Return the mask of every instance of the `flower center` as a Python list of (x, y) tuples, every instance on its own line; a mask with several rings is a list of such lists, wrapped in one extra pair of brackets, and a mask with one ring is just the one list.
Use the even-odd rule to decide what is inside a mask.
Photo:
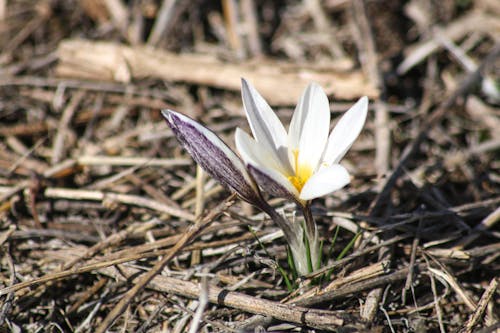
[(294, 166), (295, 174), (287, 177), (287, 178), (293, 185), (297, 190), (300, 193), (304, 185), (311, 176), (313, 172), (312, 168), (306, 164), (299, 165), (298, 160), (299, 151), (297, 148), (292, 151), (294, 159)]

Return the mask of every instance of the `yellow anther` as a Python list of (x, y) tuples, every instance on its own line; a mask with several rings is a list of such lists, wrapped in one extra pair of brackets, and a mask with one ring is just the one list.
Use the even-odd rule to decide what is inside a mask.
[(312, 168), (306, 164), (299, 165), (298, 160), (299, 151), (297, 148), (292, 151), (294, 159), (294, 166), (295, 174), (287, 177), (288, 179), (298, 191), (300, 193), (304, 185), (311, 176), (313, 172)]

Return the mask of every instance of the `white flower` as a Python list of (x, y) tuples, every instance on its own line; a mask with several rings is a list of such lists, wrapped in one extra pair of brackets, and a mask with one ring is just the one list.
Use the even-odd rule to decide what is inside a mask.
[(329, 135), (330, 111), (327, 97), (319, 85), (313, 83), (308, 86), (295, 109), (288, 132), (262, 96), (246, 80), (242, 79), (242, 94), (244, 107), (254, 138), (238, 128), (235, 135), (237, 149), (250, 171), (261, 188), (272, 195), (292, 198), (303, 205), (308, 201), (326, 195), (343, 187), (351, 181), (347, 170), (339, 163), (358, 136), (366, 120), (368, 105), (368, 97), (363, 97), (346, 112)]
[[(320, 251), (318, 232), (310, 208), (309, 201), (337, 190), (349, 183), (349, 173), (339, 163), (361, 131), (367, 115), (368, 99), (363, 96), (340, 120), (329, 136), (330, 113), (328, 100), (325, 94), (317, 84), (312, 84), (307, 87), (295, 110), (288, 133), (274, 112), (258, 92), (246, 81), (242, 79), (242, 94), (244, 106), (254, 139), (240, 129), (236, 129), (236, 145), (243, 161), (212, 131), (190, 118), (172, 110), (161, 110), (167, 123), (179, 141), (198, 164), (222, 184), (239, 194), (242, 198), (267, 213), (276, 224), (282, 229), (289, 244), (297, 270), (302, 276), (316, 269), (319, 263)], [(290, 198), (299, 203), (303, 211), (305, 224), (290, 221), (275, 211), (264, 199), (257, 185), (272, 195)]]

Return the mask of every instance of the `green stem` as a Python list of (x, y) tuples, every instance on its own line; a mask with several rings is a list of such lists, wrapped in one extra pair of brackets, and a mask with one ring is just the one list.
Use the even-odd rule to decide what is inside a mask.
[(301, 204), (300, 205), (304, 216), (306, 228), (307, 235), (310, 237), (314, 237), (314, 236), (316, 232), (316, 224), (313, 217), (311, 207), (311, 201), (306, 201), (305, 203)]
[(285, 238), (289, 244), (295, 244), (297, 236), (292, 228), (291, 224), (272, 207), (264, 200), (262, 199), (257, 206), (259, 208), (265, 212), (273, 221), (273, 222), (277, 224), (279, 228), (283, 230)]
[[(318, 239), (317, 228), (312, 212), (311, 207), (311, 201), (307, 201), (300, 204), (304, 217), (305, 222), (303, 226), (305, 235), (304, 240), (306, 247), (308, 251), (308, 262), (313, 264), (308, 268), (311, 272), (318, 268), (319, 268), (318, 260), (322, 260), (320, 258)], [(310, 267), (314, 265), (316, 267)]]

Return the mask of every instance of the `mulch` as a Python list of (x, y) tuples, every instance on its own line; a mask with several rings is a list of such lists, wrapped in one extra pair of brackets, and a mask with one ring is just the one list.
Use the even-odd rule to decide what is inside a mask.
[[(499, 332), (500, 221), (500, 3), (487, 0), (463, 1), (411, 1), (333, 0), (275, 1), (245, 0), (197, 1), (145, 0), (0, 0), (0, 332), (326, 332)], [(367, 125), (342, 163), (352, 175), (350, 186), (313, 202), (313, 210), (324, 245), (325, 268), (293, 281), (295, 290), (288, 290), (279, 268), (288, 271), (286, 243), (281, 232), (266, 215), (239, 199), (204, 173), (182, 149), (159, 113), (167, 107), (191, 116), (207, 126), (233, 148), (235, 128), (248, 129), (240, 97), (240, 77), (250, 80), (267, 99), (284, 123), (288, 123), (303, 88), (310, 82), (318, 82), (330, 97), (333, 122), (362, 95), (371, 98)], [(293, 219), (297, 208), (284, 198), (268, 198), (270, 204)], [(352, 248), (342, 252), (355, 236)]]

